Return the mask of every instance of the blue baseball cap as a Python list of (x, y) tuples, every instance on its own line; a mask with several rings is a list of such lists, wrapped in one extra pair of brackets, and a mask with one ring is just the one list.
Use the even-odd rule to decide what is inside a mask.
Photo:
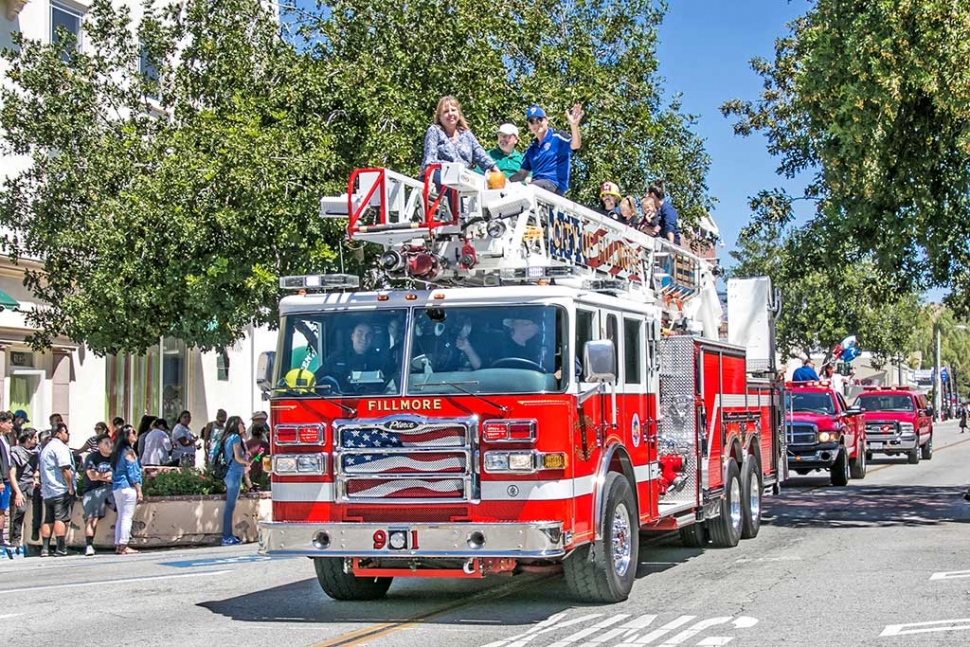
[(532, 105), (527, 109), (526, 114), (527, 119), (532, 118), (540, 118), (544, 119), (547, 115), (541, 107), (537, 105)]
[(27, 413), (23, 410), (18, 410), (14, 412), (14, 418), (22, 418), (24, 422), (30, 422)]

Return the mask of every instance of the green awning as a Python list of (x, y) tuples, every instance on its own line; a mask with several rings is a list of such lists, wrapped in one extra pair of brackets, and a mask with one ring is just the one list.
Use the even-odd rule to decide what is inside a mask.
[(7, 309), (12, 309), (17, 308), (21, 305), (18, 301), (10, 296), (4, 291), (0, 290), (0, 307)]

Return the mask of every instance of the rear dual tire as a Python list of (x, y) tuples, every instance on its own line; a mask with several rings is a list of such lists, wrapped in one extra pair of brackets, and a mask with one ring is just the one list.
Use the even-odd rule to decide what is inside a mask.
[(717, 547), (727, 548), (736, 546), (741, 539), (744, 515), (743, 510), (743, 493), (740, 471), (737, 463), (732, 460), (728, 463), (723, 495), (720, 504), (720, 516), (707, 522), (710, 533), (712, 544)]

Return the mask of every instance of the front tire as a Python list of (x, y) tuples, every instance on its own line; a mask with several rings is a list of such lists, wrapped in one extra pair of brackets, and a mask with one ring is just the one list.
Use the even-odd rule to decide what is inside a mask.
[(732, 459), (728, 465), (723, 494), (720, 504), (720, 516), (708, 522), (712, 543), (715, 547), (727, 548), (736, 546), (741, 538), (743, 520), (742, 503), (742, 490), (739, 465)]
[(763, 482), (759, 462), (754, 456), (748, 456), (744, 462), (741, 481), (742, 507), (742, 518), (741, 539), (750, 539), (756, 537), (760, 531), (761, 513), (761, 496), (763, 492)]
[(380, 599), (384, 597), (391, 584), (393, 577), (362, 578), (345, 572), (343, 565), (343, 558), (332, 557), (330, 558), (313, 558), (314, 565), (318, 581), (324, 592), (333, 599), (344, 601), (359, 601)]
[(843, 487), (849, 484), (849, 463), (847, 455), (847, 448), (841, 447), (838, 455), (834, 463), (830, 469), (831, 482), (832, 486)]
[(861, 480), (865, 478), (867, 471), (867, 456), (865, 451), (859, 451), (856, 458), (851, 462), (850, 469), (850, 474), (852, 479)]
[(925, 460), (931, 460), (933, 456), (933, 436), (932, 431), (926, 444), (922, 448), (921, 452), (922, 452), (921, 458)]
[(907, 453), (907, 463), (912, 465), (919, 464), (921, 459), (921, 449), (918, 445), (918, 440), (917, 442), (917, 447)]
[(627, 479), (619, 473), (609, 473), (605, 483), (606, 494), (602, 532), (603, 541), (594, 545), (587, 544), (575, 550), (562, 564), (567, 585), (573, 595), (582, 601), (611, 603), (620, 602), (628, 598), (636, 577), (639, 545), (638, 518), (633, 492)]

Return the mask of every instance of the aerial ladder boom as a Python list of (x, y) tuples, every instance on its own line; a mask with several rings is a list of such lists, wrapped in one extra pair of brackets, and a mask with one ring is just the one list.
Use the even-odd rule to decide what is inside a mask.
[(403, 279), (435, 286), (483, 286), (542, 280), (615, 294), (658, 305), (669, 325), (681, 325), (715, 340), (722, 310), (715, 289), (716, 265), (686, 249), (638, 231), (593, 210), (535, 186), (512, 183), (500, 189), (487, 189), (485, 178), (459, 164), (441, 164), (442, 191), (437, 191), (430, 179), (439, 165), (429, 167), (423, 182), (385, 168), (359, 168), (349, 177), (347, 194), (321, 199), (321, 217), (347, 219), (348, 240), (376, 243), (384, 249), (377, 266), (388, 280)]

